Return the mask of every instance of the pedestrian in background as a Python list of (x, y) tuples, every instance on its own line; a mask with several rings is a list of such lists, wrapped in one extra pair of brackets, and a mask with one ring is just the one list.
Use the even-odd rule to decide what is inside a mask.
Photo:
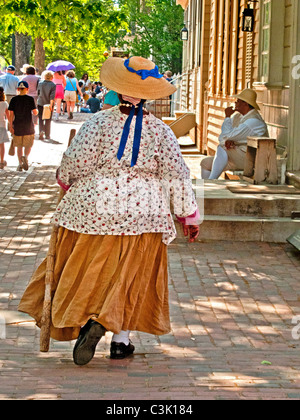
[(83, 100), (86, 102), (89, 98), (89, 93), (91, 89), (92, 85), (91, 81), (89, 79), (88, 73), (84, 73), (79, 81), (80, 82), (82, 82), (83, 86), (82, 84), (81, 90), (83, 94)]
[(8, 120), (9, 118), (8, 103), (7, 103), (3, 87), (0, 87), (0, 169), (4, 169), (4, 168), (7, 164), (8, 163), (4, 160), (5, 154), (5, 147), (4, 143), (9, 142), (9, 139), (6, 126), (6, 119)]
[(79, 85), (78, 81), (73, 70), (69, 70), (66, 75), (66, 85), (65, 90), (64, 99), (67, 105), (68, 119), (73, 119), (73, 114), (77, 98), (77, 93), (78, 91), (78, 95), (82, 96), (82, 92)]
[(56, 107), (55, 120), (58, 121), (61, 110), (61, 103), (64, 98), (64, 90), (66, 86), (66, 80), (64, 75), (63, 75), (61, 71), (58, 71), (54, 73), (53, 83), (57, 86), (56, 87), (55, 101)]
[[(25, 76), (26, 74), (27, 68), (31, 65), (27, 64), (23, 64), (22, 68), (20, 70)], [(23, 80), (23, 78), (24, 77), (20, 76), (20, 79)]]
[(4, 87), (4, 92), (6, 96), (6, 100), (9, 104), (12, 98), (17, 95), (17, 89), (19, 81), (18, 77), (14, 75), (15, 73), (15, 67), (11, 65), (6, 68), (6, 74), (1, 76), (0, 77), (0, 86)]
[(35, 131), (32, 116), (38, 114), (34, 100), (32, 97), (27, 95), (29, 88), (27, 81), (20, 81), (17, 88), (19, 94), (11, 99), (8, 110), (9, 110), (9, 115), (10, 131), (13, 137), (13, 146), (17, 148), (17, 152), (19, 163), (17, 171), (28, 170), (28, 158), (34, 142), (34, 137)]
[(99, 99), (97, 97), (96, 99), (96, 94), (97, 93), (93, 92), (91, 93), (91, 97), (87, 100), (86, 105), (87, 106), (81, 107), (81, 112), (86, 113), (95, 113), (99, 111), (100, 111), (100, 106), (101, 104)]
[[(38, 85), (40, 81), (40, 76), (37, 76), (35, 67), (29, 65), (25, 65), (22, 67), (26, 66), (26, 70), (25, 68), (26, 74), (22, 80), (27, 82), (29, 86), (28, 95), (29, 96), (33, 97), (33, 98), (37, 107), (38, 89)], [(38, 118), (37, 116), (33, 116), (33, 121), (36, 126), (38, 123)]]
[[(44, 80), (38, 84), (38, 98), (37, 102), (38, 106), (39, 124), (39, 139), (42, 140), (44, 139), (44, 133), (46, 138), (46, 139), (50, 139), (51, 123), (52, 116), (54, 107), (56, 88), (56, 86), (53, 82), (53, 71), (45, 71), (43, 75)], [(44, 113), (44, 109), (45, 105), (50, 105), (50, 113), (49, 118), (45, 119)]]

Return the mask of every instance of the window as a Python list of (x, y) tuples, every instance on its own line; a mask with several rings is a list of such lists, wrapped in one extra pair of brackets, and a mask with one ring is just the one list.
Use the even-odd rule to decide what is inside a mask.
[(270, 42), (270, 32), (271, 4), (271, 0), (264, 0), (262, 8), (262, 45), (261, 50), (262, 48), (261, 55), (261, 81), (266, 82), (268, 81), (269, 69)]
[(283, 86), (283, 65), (284, 43), (284, 36), (285, 24), (284, 20), (285, 16), (285, 2), (282, 0), (261, 0), (261, 4), (260, 19), (261, 23), (260, 32), (260, 62), (259, 67), (260, 81), (271, 88), (279, 88)]

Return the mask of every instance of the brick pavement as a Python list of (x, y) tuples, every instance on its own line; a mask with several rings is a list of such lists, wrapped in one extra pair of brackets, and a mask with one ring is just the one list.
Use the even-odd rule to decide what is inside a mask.
[[(111, 334), (107, 334), (104, 340), (98, 345), (96, 356), (90, 364), (84, 367), (74, 366), (72, 359), (73, 343), (52, 342), (49, 354), (39, 353), (39, 330), (25, 314), (17, 313), (18, 303), (32, 273), (46, 255), (50, 233), (49, 219), (55, 207), (58, 189), (55, 183), (55, 166), (44, 164), (47, 156), (43, 155), (41, 165), (32, 166), (27, 173), (17, 173), (11, 168), (0, 173), (0, 225), (1, 247), (0, 284), (0, 399), (42, 399), (63, 400), (68, 399), (137, 400), (266, 399), (300, 399), (300, 364), (299, 341), (292, 337), (292, 317), (300, 315), (299, 300), (300, 255), (288, 244), (212, 242), (189, 244), (180, 236), (169, 248), (170, 296), (172, 333), (160, 338), (138, 332), (131, 335), (137, 349), (134, 357), (121, 361), (111, 361), (108, 357)], [(65, 130), (64, 140), (51, 158), (59, 161), (69, 126), (61, 124), (59, 135)], [(272, 365), (262, 365), (266, 360)], [(47, 146), (53, 149), (53, 143)], [(7, 325), (3, 327), (4, 318)]]

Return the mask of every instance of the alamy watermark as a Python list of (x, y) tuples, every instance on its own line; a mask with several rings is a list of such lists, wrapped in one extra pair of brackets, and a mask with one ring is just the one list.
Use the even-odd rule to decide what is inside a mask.
[[(189, 179), (177, 180), (179, 179), (163, 180), (158, 180), (150, 175), (149, 178), (132, 178), (126, 175), (114, 178), (105, 178), (100, 180), (97, 186), (98, 197), (96, 205), (97, 213), (100, 215), (111, 216), (130, 215), (134, 217), (144, 216), (151, 217), (159, 217), (168, 216), (171, 211), (178, 216), (191, 216), (191, 202), (194, 200)], [(202, 223), (204, 216), (204, 184), (203, 180), (195, 180), (193, 188), (200, 215), (200, 219), (197, 223)]]
[(298, 80), (300, 79), (300, 55), (297, 55), (292, 58), (292, 64), (296, 64), (295, 65), (292, 69), (292, 75), (293, 79)]
[(4, 316), (0, 314), (0, 340), (2, 340), (6, 339), (6, 321)]
[(300, 340), (300, 315), (296, 316), (295, 315), (292, 319), (292, 325), (296, 325), (295, 326), (292, 330), (292, 338), (295, 340)]

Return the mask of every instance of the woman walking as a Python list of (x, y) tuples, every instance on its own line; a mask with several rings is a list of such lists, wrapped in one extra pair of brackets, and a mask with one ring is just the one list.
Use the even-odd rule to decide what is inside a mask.
[[(172, 203), (192, 242), (199, 234), (199, 214), (190, 179), (190, 174), (181, 154), (180, 147), (172, 130), (143, 107), (145, 99), (155, 99), (172, 94), (176, 89), (162, 77), (154, 63), (141, 57), (131, 57), (130, 59), (110, 58), (104, 64), (101, 71), (101, 80), (104, 85), (119, 93), (121, 104), (106, 111), (95, 114), (83, 125), (64, 155), (57, 175), (59, 184), (67, 193), (57, 208), (52, 220), (59, 228), (52, 291), (51, 337), (61, 341), (77, 339), (73, 353), (74, 364), (85, 365), (93, 359), (97, 344), (106, 331), (113, 332), (110, 353), (111, 359), (121, 359), (129, 356), (135, 351), (130, 339), (130, 331), (140, 331), (161, 336), (170, 332), (168, 293), (167, 246), (177, 235), (170, 207)], [(19, 310), (30, 314), (41, 325), (46, 265), (45, 260), (34, 275), (19, 305)]]
[(71, 70), (67, 72), (66, 77), (66, 85), (65, 90), (64, 99), (67, 105), (68, 119), (73, 119), (73, 114), (76, 102), (77, 92), (82, 97), (82, 93), (77, 79), (76, 79), (74, 71)]
[(65, 77), (62, 73), (61, 71), (58, 71), (54, 73), (53, 82), (56, 86), (55, 102), (56, 106), (55, 120), (58, 121), (61, 110), (61, 103), (64, 98), (64, 90), (66, 86), (66, 81)]
[[(53, 71), (44, 71), (43, 76), (44, 80), (38, 84), (38, 98), (37, 105), (38, 103), (39, 126), (39, 139), (42, 140), (44, 139), (44, 132), (46, 139), (50, 139), (51, 127), (51, 123), (54, 106), (55, 95), (56, 91), (56, 86), (53, 82)], [(50, 105), (50, 115), (48, 119), (44, 117), (44, 105)]]
[(0, 87), (0, 169), (4, 169), (7, 164), (8, 163), (4, 160), (5, 156), (5, 143), (9, 142), (9, 139), (7, 131), (7, 124), (6, 120), (10, 119), (9, 118), (8, 103), (6, 102), (6, 98), (5, 96), (3, 87)]

